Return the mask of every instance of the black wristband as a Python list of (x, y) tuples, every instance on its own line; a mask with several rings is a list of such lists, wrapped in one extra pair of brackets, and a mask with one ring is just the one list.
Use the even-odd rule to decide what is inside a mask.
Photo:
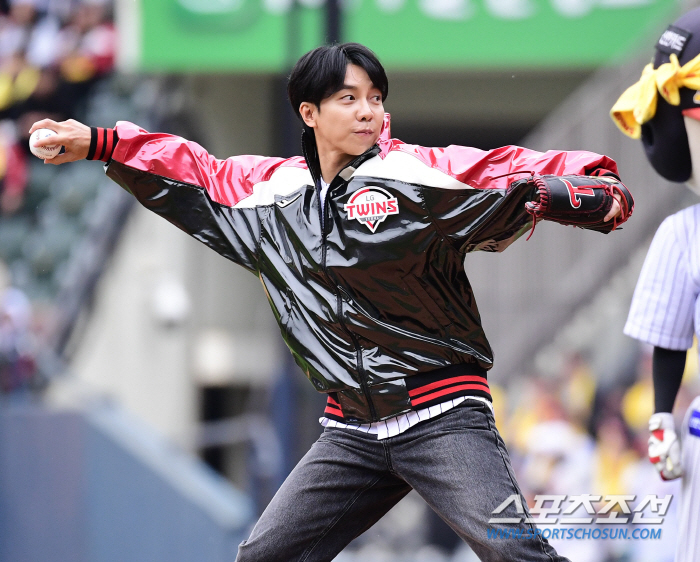
[(88, 154), (86, 158), (88, 160), (94, 160), (94, 156), (97, 143), (97, 127), (90, 127), (91, 135), (91, 139)]
[(91, 127), (91, 138), (89, 150), (86, 159), (91, 160), (101, 160), (106, 162), (110, 160), (115, 147), (119, 139), (115, 129), (95, 127)]
[(609, 177), (613, 177), (619, 181), (621, 181), (619, 176), (611, 171), (604, 168), (597, 168), (587, 175), (595, 177), (605, 176)]

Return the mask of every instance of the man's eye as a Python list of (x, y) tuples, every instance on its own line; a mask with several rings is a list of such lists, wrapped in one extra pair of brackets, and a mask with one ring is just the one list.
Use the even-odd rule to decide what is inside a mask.
[(354, 96), (352, 95), (346, 95), (341, 98), (341, 99), (353, 101), (351, 100), (354, 100)]

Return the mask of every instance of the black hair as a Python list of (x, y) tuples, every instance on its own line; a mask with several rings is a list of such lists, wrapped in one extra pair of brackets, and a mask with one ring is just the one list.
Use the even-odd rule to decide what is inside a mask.
[(384, 69), (377, 57), (369, 48), (357, 43), (344, 43), (340, 44), (321, 46), (303, 55), (295, 65), (290, 75), (287, 88), (289, 100), (296, 115), (301, 119), (299, 108), (302, 102), (310, 102), (320, 107), (321, 101), (331, 96), (340, 90), (344, 84), (348, 64), (353, 64), (365, 69), (373, 85), (381, 92), (383, 101), (388, 97), (388, 80)]

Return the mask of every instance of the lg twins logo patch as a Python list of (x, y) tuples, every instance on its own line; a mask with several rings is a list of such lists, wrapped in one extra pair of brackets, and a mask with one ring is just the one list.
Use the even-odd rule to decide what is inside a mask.
[(374, 233), (380, 223), (384, 221), (387, 216), (399, 214), (398, 201), (388, 191), (376, 186), (370, 186), (357, 191), (344, 206), (344, 208), (350, 220), (355, 219), (364, 224)]

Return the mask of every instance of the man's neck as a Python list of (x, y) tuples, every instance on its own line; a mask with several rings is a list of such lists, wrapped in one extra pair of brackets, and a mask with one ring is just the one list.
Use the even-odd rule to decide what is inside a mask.
[(319, 162), (321, 170), (321, 176), (326, 183), (330, 184), (340, 171), (355, 158), (355, 156), (334, 152), (336, 151), (324, 151), (319, 146)]

